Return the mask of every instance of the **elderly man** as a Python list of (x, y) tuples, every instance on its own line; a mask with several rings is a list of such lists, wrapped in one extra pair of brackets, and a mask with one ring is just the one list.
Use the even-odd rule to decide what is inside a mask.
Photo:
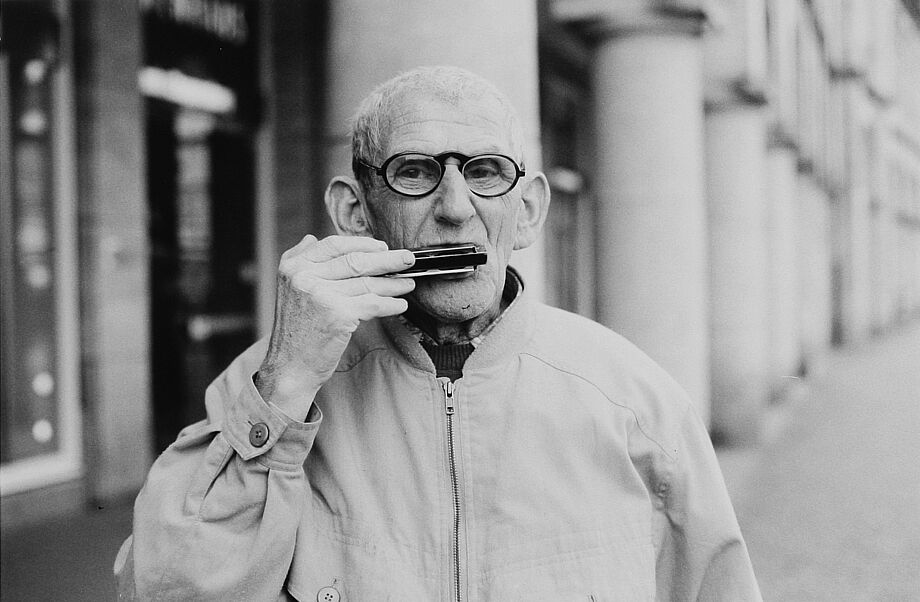
[[(507, 100), (491, 84), (458, 68), (415, 69), (383, 84), (360, 106), (353, 132), (354, 176), (333, 178), (325, 202), (339, 235), (320, 240), (308, 235), (281, 257), (273, 334), (238, 357), (206, 392), (207, 420), (187, 427), (155, 463), (135, 506), (134, 532), (115, 560), (120, 592), (124, 598), (359, 601), (397, 600), (759, 600), (750, 564), (707, 434), (682, 390), (654, 363), (624, 339), (597, 324), (529, 299), (520, 276), (508, 267), (511, 251), (531, 245), (542, 227), (550, 200), (544, 174), (525, 172), (519, 122)], [(414, 279), (389, 277), (416, 261), (407, 249), (447, 243), (472, 243), (486, 250), (488, 261), (473, 271)]]

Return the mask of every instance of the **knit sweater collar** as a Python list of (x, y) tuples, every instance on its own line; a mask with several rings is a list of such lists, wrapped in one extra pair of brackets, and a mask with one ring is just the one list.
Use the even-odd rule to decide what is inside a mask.
[[(530, 312), (525, 308), (530, 302), (522, 279), (514, 269), (509, 267), (503, 294), (510, 303), (496, 320), (491, 323), (481, 335), (469, 343), (473, 348), (462, 367), (464, 376), (473, 371), (491, 369), (502, 363), (531, 336), (532, 327)], [(401, 356), (417, 369), (437, 373), (433, 360), (422, 344), (422, 333), (401, 316), (380, 319), (381, 324), (387, 339)], [(446, 351), (465, 354), (466, 349)], [(455, 357), (448, 361), (456, 361)]]

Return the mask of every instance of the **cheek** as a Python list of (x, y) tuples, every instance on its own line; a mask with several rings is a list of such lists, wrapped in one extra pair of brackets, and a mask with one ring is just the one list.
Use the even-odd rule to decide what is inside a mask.
[(518, 210), (518, 203), (517, 199), (509, 198), (503, 198), (501, 204), (500, 210), (496, 211), (496, 215), (494, 219), (490, 221), (495, 225), (489, 231), (490, 242), (497, 251), (505, 255), (505, 259), (513, 248), (516, 230), (516, 225)]
[(369, 215), (374, 236), (388, 243), (391, 248), (400, 248), (409, 246), (412, 238), (412, 226), (409, 220), (411, 212), (407, 210), (406, 203), (397, 202), (379, 202), (368, 205), (367, 210)]

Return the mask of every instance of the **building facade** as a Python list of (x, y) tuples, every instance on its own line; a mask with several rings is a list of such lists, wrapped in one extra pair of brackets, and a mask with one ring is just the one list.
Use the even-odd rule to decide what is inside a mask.
[(519, 109), (527, 133), (525, 160), (528, 169), (546, 171), (554, 193), (543, 240), (514, 259), (535, 296), (597, 320), (629, 337), (667, 369), (690, 393), (715, 438), (729, 444), (757, 444), (765, 408), (783, 398), (790, 382), (819, 373), (828, 349), (884, 333), (920, 315), (920, 8), (916, 0), (748, 0), (740, 2), (689, 0), (510, 0), (503, 2), (156, 0), (9, 0), (3, 4), (0, 64), (0, 184), (2, 195), (2, 438), (0, 472), (4, 525), (137, 492), (152, 461), (184, 425), (203, 417), (203, 389), (233, 356), (271, 328), (275, 270), (279, 254), (307, 233), (329, 234), (321, 195), (329, 176), (349, 170), (348, 116), (375, 84), (400, 71), (422, 64), (460, 64), (495, 82)]

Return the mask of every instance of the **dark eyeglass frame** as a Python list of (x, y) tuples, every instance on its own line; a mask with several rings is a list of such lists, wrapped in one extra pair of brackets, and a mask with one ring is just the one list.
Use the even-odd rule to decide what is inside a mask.
[[(507, 155), (496, 153), (485, 153), (473, 156), (469, 156), (453, 151), (449, 151), (435, 155), (431, 155), (417, 151), (408, 151), (399, 153), (390, 157), (379, 167), (371, 165), (358, 157), (353, 157), (353, 166), (360, 165), (371, 170), (382, 178), (388, 188), (399, 195), (414, 198), (424, 197), (435, 191), (440, 185), (446, 171), (446, 159), (455, 158), (460, 161), (458, 168), (461, 173), (469, 162), (485, 157), (500, 157), (509, 161), (515, 167), (515, 177), (506, 190), (496, 194), (482, 194), (471, 189), (473, 193), (482, 198), (495, 198), (506, 194), (511, 191), (525, 174), (524, 167), (518, 165), (516, 161)], [(386, 176), (386, 170), (394, 160), (407, 155), (418, 155), (432, 158), (440, 166), (440, 174), (436, 183), (430, 190), (419, 194), (410, 194), (396, 189)]]

